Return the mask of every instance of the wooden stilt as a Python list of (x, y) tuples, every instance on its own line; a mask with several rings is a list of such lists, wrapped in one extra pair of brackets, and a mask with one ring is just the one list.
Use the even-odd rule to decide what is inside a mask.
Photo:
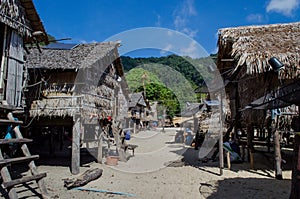
[(228, 152), (226, 152), (227, 158), (227, 166), (230, 171), (231, 168), (230, 155), (230, 153)]
[(72, 133), (72, 148), (71, 173), (77, 175), (75, 174), (79, 174), (80, 170), (79, 167), (80, 169), (80, 126), (81, 128), (80, 122), (81, 124), (80, 119), (79, 117), (75, 117), (76, 119), (74, 122)]
[(98, 163), (102, 164), (103, 158), (103, 133), (100, 129), (101, 132), (99, 136), (98, 146), (97, 161)]
[(280, 143), (280, 139), (279, 132), (276, 130), (274, 133), (274, 144), (275, 150), (274, 148), (275, 155), (274, 153), (275, 157), (275, 178), (278, 179), (282, 179), (282, 175), (281, 160), (281, 156)]
[(253, 144), (253, 136), (254, 134), (253, 127), (254, 126), (251, 125), (247, 126), (247, 137), (248, 153), (249, 154), (248, 158), (250, 162), (250, 168), (253, 169), (254, 169), (254, 159), (253, 155), (254, 151)]
[(250, 168), (253, 169), (254, 169), (254, 160), (253, 153), (250, 148), (249, 150), (250, 164)]

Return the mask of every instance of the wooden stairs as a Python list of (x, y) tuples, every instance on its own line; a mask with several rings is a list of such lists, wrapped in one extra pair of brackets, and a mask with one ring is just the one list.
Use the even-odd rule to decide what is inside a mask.
[[(18, 198), (17, 192), (15, 186), (32, 181), (36, 181), (39, 188), (40, 192), (42, 198), (50, 198), (47, 191), (43, 178), (46, 177), (46, 173), (39, 173), (34, 162), (34, 161), (40, 157), (37, 155), (31, 155), (26, 143), (32, 142), (32, 140), (24, 138), (23, 137), (18, 126), (24, 122), (20, 121), (15, 121), (12, 114), (10, 112), (8, 115), (8, 120), (0, 119), (0, 125), (12, 125), (15, 134), (15, 138), (11, 139), (0, 139), (0, 163), (2, 182), (2, 186), (7, 192), (10, 199), (14, 199)], [(28, 168), (30, 171), (31, 175), (16, 179), (12, 179), (8, 166), (12, 164), (25, 163), (23, 162), (28, 162)], [(12, 144), (12, 143), (17, 144), (20, 146), (24, 156), (4, 159), (1, 149), (3, 145)]]

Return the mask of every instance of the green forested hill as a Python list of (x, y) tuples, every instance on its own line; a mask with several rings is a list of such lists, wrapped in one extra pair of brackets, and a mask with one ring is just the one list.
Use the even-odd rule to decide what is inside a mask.
[(209, 78), (209, 74), (208, 69), (210, 65), (214, 65), (214, 60), (210, 57), (198, 59), (192, 59), (188, 57), (183, 57), (174, 55), (163, 57), (137, 58), (125, 57), (121, 57), (123, 66), (126, 74), (126, 79), (131, 92), (144, 91), (147, 93), (147, 99), (150, 101), (157, 101), (167, 109), (167, 114), (171, 116), (180, 113), (180, 110), (184, 107), (186, 102), (198, 102), (200, 95), (195, 93), (194, 90), (203, 83), (204, 79)]
[(208, 69), (209, 65), (213, 65), (214, 64), (213, 57), (214, 56), (212, 56), (205, 58), (196, 59), (192, 59), (188, 57), (183, 57), (175, 55), (168, 55), (170, 56), (162, 57), (139, 58), (132, 58), (127, 56), (123, 56), (121, 57), (125, 72), (127, 72), (132, 69), (140, 66), (144, 64), (148, 64), (150, 63), (155, 64), (159, 64), (168, 66), (182, 74), (195, 88), (203, 83), (203, 76), (205, 75), (209, 75), (208, 73)]

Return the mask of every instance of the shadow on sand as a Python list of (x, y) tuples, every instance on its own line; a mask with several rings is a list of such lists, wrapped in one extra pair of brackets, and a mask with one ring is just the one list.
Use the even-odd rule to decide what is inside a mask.
[[(248, 178), (239, 177), (227, 178), (225, 179), (221, 178), (217, 181), (205, 182), (199, 184), (199, 191), (203, 198), (207, 198), (211, 199), (218, 198), (250, 198), (248, 199), (257, 198), (289, 198), (291, 183), (290, 179), (278, 180), (275, 179), (274, 168), (274, 153), (260, 152), (257, 151), (254, 155), (255, 165), (255, 169), (250, 169), (250, 165), (248, 162), (234, 163), (231, 164), (231, 172), (245, 171), (260, 176), (256, 178), (252, 177)], [(188, 147), (185, 151), (181, 150), (175, 150), (171, 152), (182, 155), (182, 159), (173, 162), (169, 162), (167, 166), (170, 167), (192, 166), (200, 170), (213, 175), (220, 176), (219, 169), (219, 161), (214, 162), (210, 160), (206, 162), (203, 162), (198, 159), (198, 150)], [(283, 166), (283, 170), (291, 170), (292, 166), (292, 153), (283, 152), (281, 157), (287, 161)], [(224, 168), (228, 171), (225, 158), (224, 160)]]
[(215, 183), (200, 183), (199, 187), (199, 191), (201, 195), (205, 198), (210, 199), (215, 199), (224, 198), (237, 199), (241, 198), (246, 199), (262, 199), (269, 198), (280, 199), (284, 199), (289, 198), (290, 186), (290, 180), (280, 180), (261, 178), (229, 178), (227, 179), (220, 180)]

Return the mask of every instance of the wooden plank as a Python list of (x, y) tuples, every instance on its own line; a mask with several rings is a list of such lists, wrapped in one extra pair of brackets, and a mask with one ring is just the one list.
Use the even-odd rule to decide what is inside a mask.
[[(0, 88), (1, 92), (0, 93), (0, 100), (2, 100), (4, 99), (5, 87), (4, 80), (6, 77), (7, 66), (6, 61), (7, 63), (6, 50), (8, 49), (4, 48), (3, 49), (1, 53), (2, 53), (1, 62), (1, 64), (0, 69), (1, 67), (0, 76)], [(6, 24), (4, 27), (4, 35), (3, 46), (7, 46), (7, 30), (8, 28)]]
[(30, 176), (26, 176), (19, 179), (17, 179), (6, 182), (3, 183), (4, 188), (9, 188), (14, 186), (20, 184), (32, 181), (41, 179), (42, 178), (46, 177), (46, 173), (41, 173), (36, 175)]
[(11, 120), (0, 119), (0, 124), (5, 124), (3, 125), (12, 124), (17, 124), (15, 125), (23, 124), (23, 121), (19, 121)]
[[(48, 195), (47, 189), (45, 185), (44, 181), (41, 177), (41, 179), (37, 180), (38, 185), (41, 191), (43, 198), (50, 198), (49, 193)], [(29, 163), (29, 167), (30, 169), (32, 174), (34, 175), (38, 175), (39, 173), (33, 160)], [(31, 156), (30, 152), (26, 144), (24, 143), (21, 148), (25, 156)], [(14, 130), (16, 137), (16, 138), (23, 139), (23, 137), (20, 131), (18, 126), (17, 126), (12, 130)], [(12, 121), (14, 120), (12, 113), (8, 113), (7, 118)]]
[(31, 161), (39, 158), (39, 155), (34, 155), (32, 156), (20, 157), (14, 158), (4, 159), (0, 160), (0, 165), (1, 167), (5, 166), (9, 164), (16, 163), (14, 164), (23, 162), (27, 161)]
[(18, 143), (27, 143), (32, 142), (32, 139), (27, 139), (25, 138), (21, 139), (15, 138), (17, 139), (0, 139), (0, 145), (3, 144)]

